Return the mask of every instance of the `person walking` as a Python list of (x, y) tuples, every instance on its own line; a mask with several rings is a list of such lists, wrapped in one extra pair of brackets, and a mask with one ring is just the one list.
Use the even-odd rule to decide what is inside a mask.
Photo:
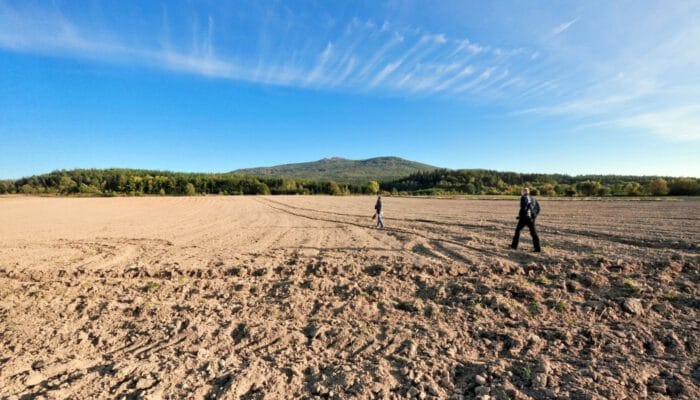
[(521, 192), (519, 216), (515, 218), (519, 220), (518, 221), (512, 243), (510, 247), (513, 249), (517, 249), (521, 230), (526, 226), (527, 226), (532, 237), (534, 248), (534, 252), (540, 252), (541, 250), (539, 238), (535, 226), (535, 220), (540, 210), (538, 202), (529, 194), (529, 188), (524, 187)]
[(374, 207), (375, 209), (375, 216), (377, 219), (377, 228), (383, 229), (384, 227), (382, 211), (382, 206), (381, 195), (378, 195), (378, 197)]

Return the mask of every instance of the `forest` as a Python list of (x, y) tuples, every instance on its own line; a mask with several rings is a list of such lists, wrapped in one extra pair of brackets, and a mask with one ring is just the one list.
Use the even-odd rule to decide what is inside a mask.
[(635, 196), (679, 196), (700, 195), (700, 181), (695, 178), (681, 178), (650, 176), (588, 175), (574, 176), (559, 174), (535, 174), (481, 170), (458, 170), (438, 169), (432, 171), (415, 173), (401, 179), (381, 185), (382, 189), (396, 193), (421, 194), (425, 195), (474, 194), (499, 195), (509, 194), (518, 195), (523, 186), (530, 186), (532, 194), (553, 197), (559, 196), (576, 197)]
[(76, 169), (54, 171), (50, 173), (13, 180), (0, 180), (0, 194), (21, 194), (95, 196), (186, 195), (215, 194), (219, 195), (320, 194), (336, 195), (388, 193), (398, 195), (518, 195), (522, 186), (528, 186), (535, 195), (554, 197), (658, 196), (700, 196), (700, 181), (696, 178), (601, 175), (572, 176), (560, 174), (533, 174), (484, 170), (458, 170), (438, 169), (426, 172), (418, 172), (396, 180), (380, 182), (376, 180), (369, 180), (364, 183), (347, 183), (328, 180), (244, 176), (233, 173), (189, 173), (128, 169)]
[(227, 173), (223, 174), (187, 173), (128, 169), (77, 169), (54, 171), (50, 173), (23, 178), (14, 181), (8, 180), (0, 181), (0, 194), (5, 193), (105, 196), (126, 195), (130, 196), (149, 195), (192, 195), (205, 194), (238, 195), (299, 194), (325, 194), (338, 195), (358, 193), (365, 193), (368, 189), (368, 185), (339, 184), (333, 181), (316, 181), (300, 179), (270, 178), (245, 176)]

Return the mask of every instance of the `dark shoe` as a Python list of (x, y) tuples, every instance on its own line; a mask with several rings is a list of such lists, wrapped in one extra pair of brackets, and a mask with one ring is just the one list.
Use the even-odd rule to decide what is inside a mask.
[(535, 253), (540, 253), (541, 251), (541, 249), (536, 249), (532, 251)]

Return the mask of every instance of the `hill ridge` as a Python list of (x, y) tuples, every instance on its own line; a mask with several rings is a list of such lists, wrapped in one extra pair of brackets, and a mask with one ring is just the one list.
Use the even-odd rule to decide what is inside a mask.
[(369, 180), (389, 181), (401, 178), (420, 171), (432, 171), (440, 168), (431, 165), (405, 159), (395, 156), (384, 156), (365, 159), (355, 160), (337, 156), (333, 156), (320, 159), (316, 161), (282, 164), (278, 165), (238, 169), (230, 172), (235, 174), (262, 177), (320, 180), (334, 180), (339, 182), (356, 183), (365, 182)]

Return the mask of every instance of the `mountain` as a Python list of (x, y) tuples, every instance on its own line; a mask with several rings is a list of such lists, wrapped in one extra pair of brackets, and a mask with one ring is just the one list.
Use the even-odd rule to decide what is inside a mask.
[(297, 163), (266, 167), (242, 169), (231, 171), (235, 174), (263, 177), (290, 178), (316, 180), (333, 180), (338, 182), (355, 183), (364, 183), (370, 180), (385, 181), (398, 179), (419, 171), (431, 171), (439, 168), (430, 165), (395, 157), (380, 157), (363, 160), (351, 160), (339, 157), (333, 157), (311, 162)]

